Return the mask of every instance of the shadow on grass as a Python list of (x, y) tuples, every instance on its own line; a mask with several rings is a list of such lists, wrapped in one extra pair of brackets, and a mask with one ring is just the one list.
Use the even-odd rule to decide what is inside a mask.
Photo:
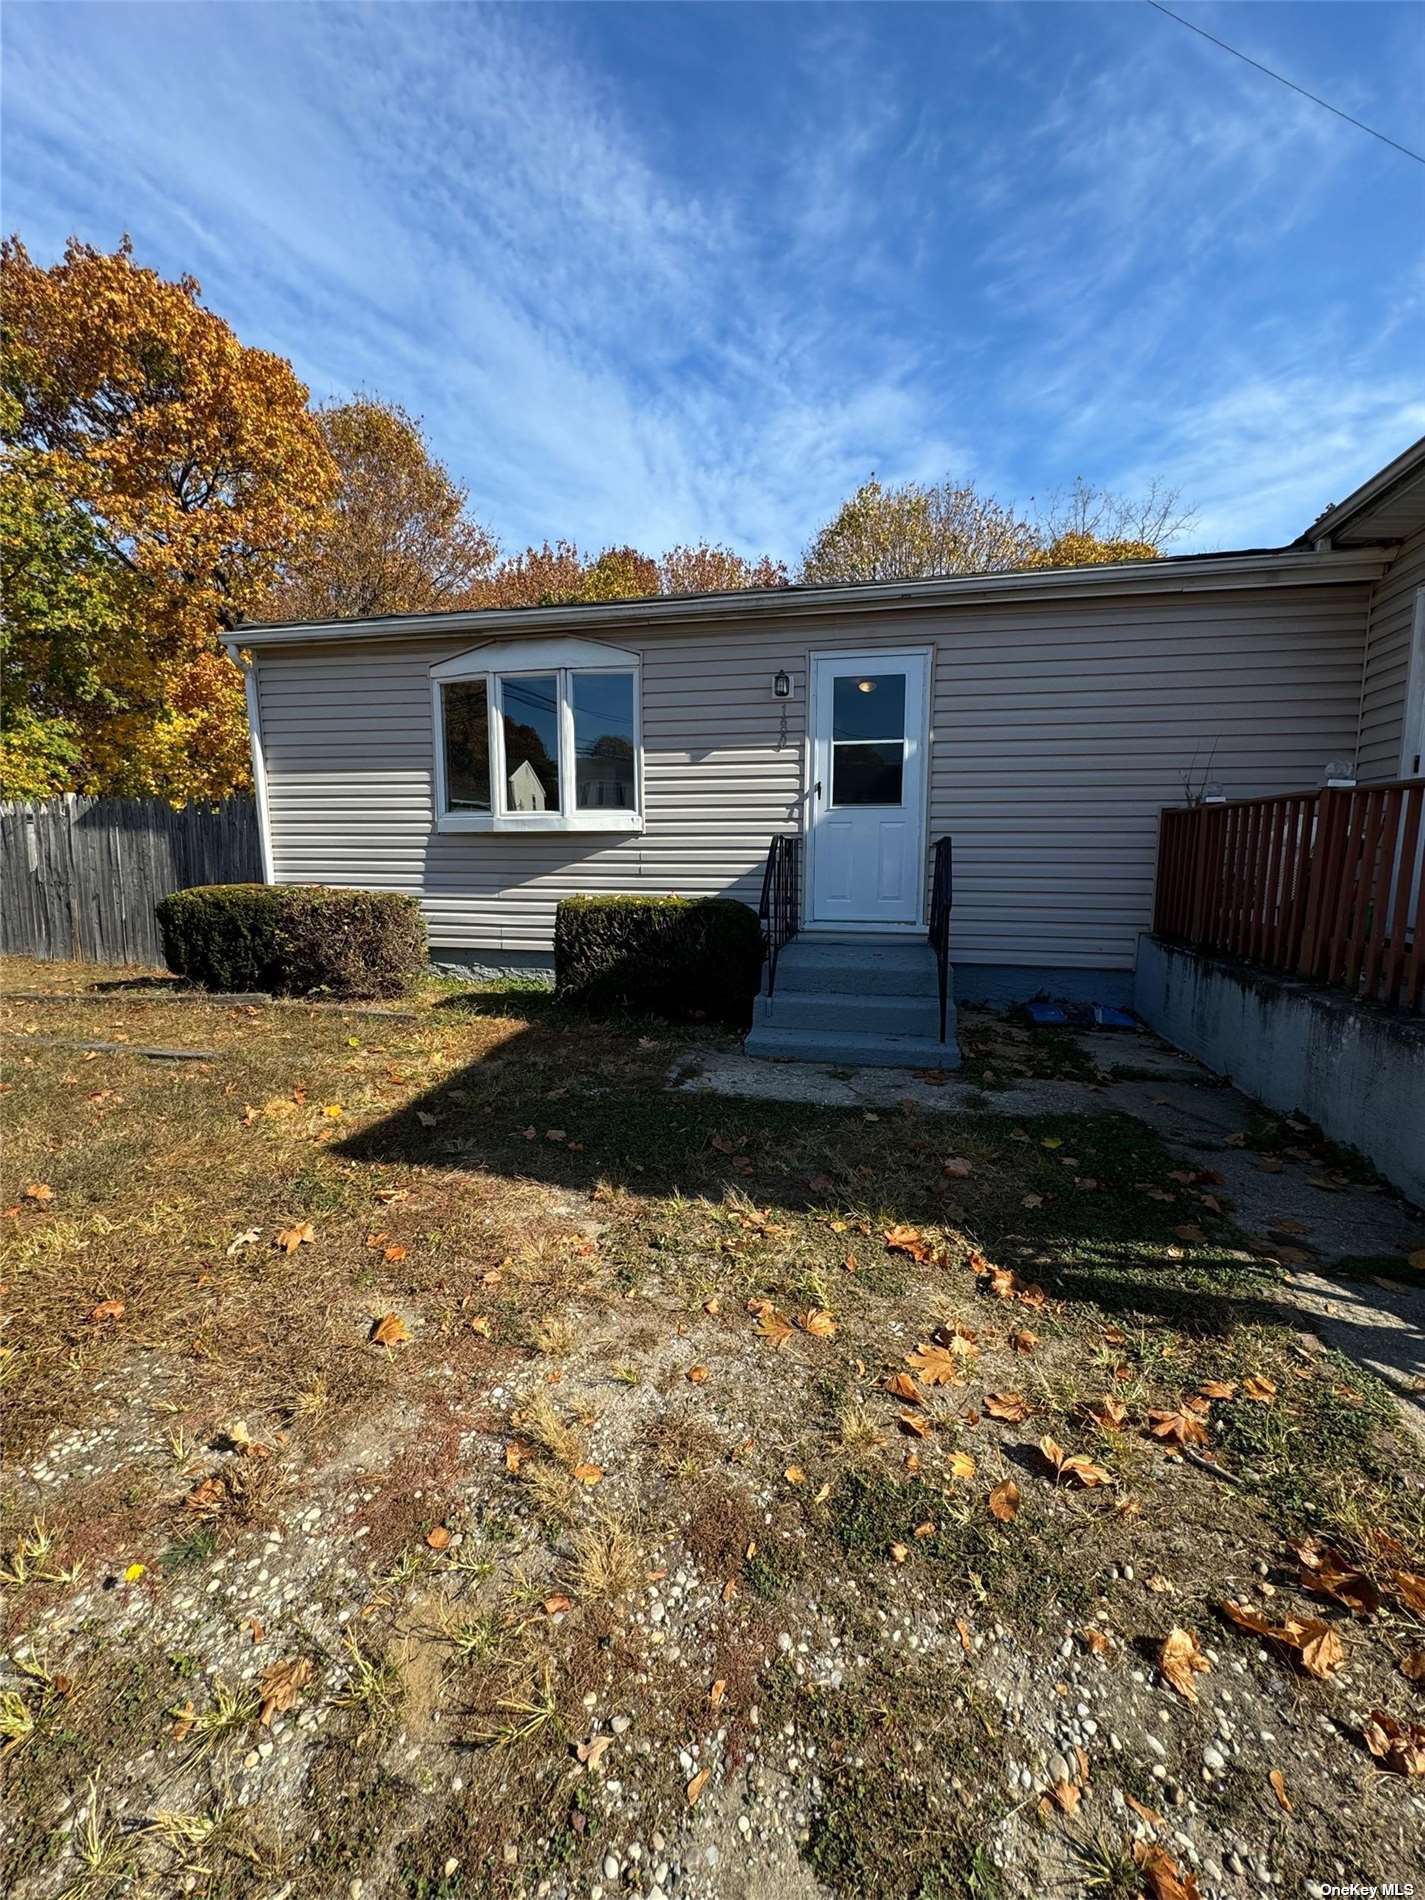
[[(1297, 1316), (1277, 1295), (1273, 1274), (1244, 1258), (1240, 1234), (1172, 1185), (1173, 1161), (1151, 1129), (1123, 1114), (1058, 1115), (1015, 1121), (991, 1114), (927, 1115), (910, 1103), (881, 1111), (705, 1095), (671, 1088), (669, 1079), (696, 1072), (702, 1048), (728, 1048), (728, 1033), (577, 1015), (545, 992), (499, 990), (453, 996), (437, 1007), (454, 1013), (511, 1018), (510, 1035), (387, 1117), (346, 1138), (336, 1152), (370, 1166), (474, 1169), (567, 1191), (626, 1190), (641, 1202), (640, 1220), (658, 1246), (659, 1201), (735, 1199), (777, 1217), (812, 1218), (796, 1245), (845, 1252), (831, 1219), (864, 1220), (872, 1249), (893, 1224), (961, 1231), (993, 1258), (1019, 1260), (1052, 1297), (1140, 1324), (1158, 1321), (1195, 1335), (1221, 1335), (1242, 1324), (1281, 1323)], [(971, 1158), (969, 1178), (946, 1177), (943, 1160), (950, 1154)], [(1186, 1247), (1174, 1230), (1191, 1219), (1202, 1239)]]

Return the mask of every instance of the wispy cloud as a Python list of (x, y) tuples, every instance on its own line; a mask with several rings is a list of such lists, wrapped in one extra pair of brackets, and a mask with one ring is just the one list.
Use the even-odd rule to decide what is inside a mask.
[[(871, 466), (890, 479), (963, 471), (1021, 499), (1082, 473), (1127, 484), (1165, 473), (1198, 502), (1204, 543), (1283, 539), (1419, 427), (1410, 360), (1423, 278), (1405, 237), (1415, 184), (1339, 124), (1189, 41), (1154, 29), (1142, 8), (697, 9), (273, 6), (70, 8), (60, 5), (6, 11), (5, 171), (8, 218), (46, 256), (73, 230), (101, 244), (129, 228), (145, 261), (201, 275), (208, 298), (248, 338), (288, 354), (319, 396), (371, 387), (424, 413), (434, 440), (507, 542), (559, 533), (657, 546), (703, 534), (789, 554)], [(1399, 118), (1421, 73), (1401, 9), (1375, 8), (1370, 64), (1347, 103)], [(1315, 57), (1361, 45), (1345, 7), (1264, 10), (1311, 20)], [(1273, 25), (1229, 8), (1237, 38)]]

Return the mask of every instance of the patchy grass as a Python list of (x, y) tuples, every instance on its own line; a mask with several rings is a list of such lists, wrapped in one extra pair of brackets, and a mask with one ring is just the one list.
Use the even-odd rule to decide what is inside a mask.
[[(1220, 1186), (1185, 1169), (1086, 1082), (1081, 1113), (1031, 1119), (821, 1109), (668, 1092), (664, 1078), (717, 1034), (575, 1018), (521, 985), (472, 997), (435, 984), (403, 1010), (211, 1005), (122, 990), (8, 1007), (3, 1272), (13, 1315), (1, 1359), (10, 1464), (0, 1508), (10, 1664), (0, 1678), (0, 1727), (20, 1829), (0, 1839), (0, 1879), (26, 1900), (165, 1881), (223, 1899), (274, 1892), (515, 1896), (550, 1871), (584, 1891), (613, 1853), (622, 1887), (646, 1885), (655, 1833), (700, 1892), (738, 1891), (744, 1861), (773, 1892), (813, 1878), (846, 1897), (1140, 1891), (1131, 1837), (1165, 1838), (1125, 1803), (1164, 1808), (1204, 1859), (1265, 1854), (1280, 1884), (1405, 1864), (1421, 1801), (1363, 1751), (1354, 1711), (1413, 1706), (1400, 1665), (1425, 1634), (1391, 1577), (1422, 1568), (1422, 1494), (1390, 1400), (1355, 1368), (1305, 1341), (1264, 1250), (1237, 1232)], [(1222, 1622), (1226, 1598), (1326, 1619), (1348, 1646), (1343, 1678), (1316, 1682)], [(1285, 1537), (1328, 1536), (1388, 1593), (1366, 1619), (1305, 1589)], [(980, 1052), (982, 1077), (1068, 1072), (1070, 1041), (997, 1031)], [(1155, 1685), (1157, 1644), (1178, 1623), (1217, 1652), (1194, 1706)], [(209, 1047), (212, 1061), (172, 1066), (66, 1046), (86, 1039)], [(1178, 1455), (1154, 1423), (1187, 1415), (1231, 1482)], [(1043, 1438), (1094, 1465), (1093, 1485), (1054, 1472)], [(1264, 1778), (1284, 1764), (1296, 1806), (1289, 1829)], [(1233, 1758), (1219, 1774), (1201, 1760), (1226, 1723)], [(1061, 1759), (1078, 1790), (1040, 1810)]]

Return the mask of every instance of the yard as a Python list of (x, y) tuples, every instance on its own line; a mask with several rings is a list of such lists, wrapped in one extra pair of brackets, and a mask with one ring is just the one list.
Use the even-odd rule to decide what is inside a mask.
[[(74, 995), (94, 971), (10, 965), (6, 1009), (4, 1582), (4, 1889), (27, 1900), (186, 1893), (271, 1900), (650, 1895), (1028, 1900), (1053, 1893), (1178, 1899), (1419, 1878), (1425, 1823), (1425, 1460), (1405, 1416), (1421, 1395), (1323, 1343), (1294, 1282), (1305, 1267), (1369, 1301), (1420, 1278), (1425, 1224), (1305, 1131), (1263, 1119), (1183, 1154), (1150, 1125), (1156, 1070), (1104, 1071), (1075, 1044), (968, 1025), (975, 1108), (939, 1113), (931, 1086), (873, 1107), (734, 1098), (695, 1086), (733, 1047), (721, 1034), (571, 1019), (540, 995), (430, 993), (389, 1011), (187, 1002), (124, 987)], [(1059, 1106), (1020, 1114), (1012, 1090), (1028, 1076)], [(152, 1046), (207, 1051), (202, 1061), (147, 1058)]]

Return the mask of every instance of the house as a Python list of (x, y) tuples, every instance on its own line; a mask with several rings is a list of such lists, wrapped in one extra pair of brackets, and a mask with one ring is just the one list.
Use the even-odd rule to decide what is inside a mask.
[(230, 644), (249, 653), (247, 689), (267, 877), (407, 891), (420, 898), (438, 962), (483, 969), (549, 967), (557, 900), (579, 892), (715, 894), (760, 903), (773, 839), (779, 839), (771, 930), (784, 959), (749, 1046), (773, 1054), (954, 1062), (952, 1033), (940, 1036), (934, 956), (926, 941), (937, 855), (947, 898), (953, 840), (952, 992), (962, 1000), (1009, 1001), (1043, 993), (1108, 1003), (1131, 1001), (1136, 939), (1151, 923), (1159, 810), (1204, 795), (1239, 799), (1319, 787), (1327, 775), (1383, 780), (1420, 773), (1425, 729), (1425, 439), (1323, 515), (1292, 545), (1092, 567), (579, 605), (244, 628)]

